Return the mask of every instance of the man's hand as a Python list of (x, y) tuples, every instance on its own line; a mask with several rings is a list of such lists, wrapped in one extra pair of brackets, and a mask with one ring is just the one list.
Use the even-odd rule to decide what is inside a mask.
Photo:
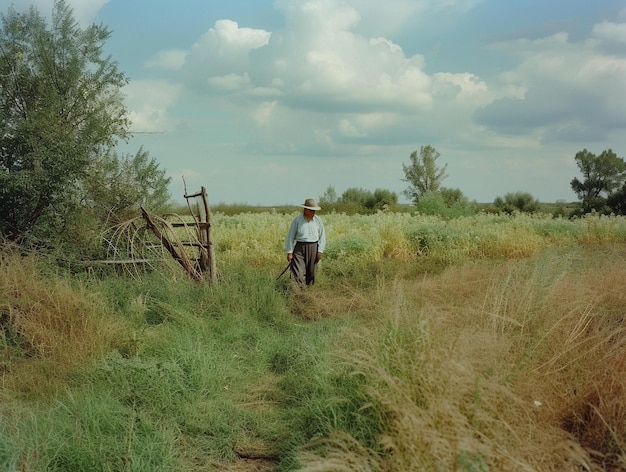
[(293, 254), (291, 253), (287, 253), (287, 260), (290, 264), (291, 263), (293, 256)]
[(323, 253), (319, 252), (317, 252), (316, 259), (316, 263), (322, 260), (322, 257)]

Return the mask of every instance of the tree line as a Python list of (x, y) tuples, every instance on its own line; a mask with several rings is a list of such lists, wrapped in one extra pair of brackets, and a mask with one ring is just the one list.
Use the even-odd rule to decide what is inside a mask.
[[(590, 213), (622, 215), (626, 215), (626, 162), (610, 148), (597, 155), (585, 149), (576, 154), (574, 158), (583, 178), (574, 177), (569, 184), (579, 199), (579, 204), (567, 215), (574, 217)], [(410, 165), (403, 164), (404, 180), (410, 184), (405, 193), (417, 207), (425, 199), (439, 198), (445, 208), (461, 203), (466, 206), (467, 202), (459, 188), (453, 190), (442, 187), (442, 182), (447, 176), (446, 172), (447, 164), (440, 168), (436, 162), (440, 155), (432, 146), (422, 146), (418, 155), (416, 150), (410, 155)], [(527, 192), (519, 191), (496, 197), (492, 206), (498, 211), (509, 213), (516, 211), (532, 213), (540, 210), (540, 202)]]
[[(55, 0), (50, 25), (33, 6), (27, 12), (17, 12), (12, 6), (1, 18), (0, 43), (0, 234), (3, 239), (22, 244), (51, 244), (70, 241), (83, 248), (93, 243), (98, 233), (130, 216), (136, 215), (140, 206), (145, 205), (156, 211), (164, 210), (171, 204), (169, 190), (170, 179), (148, 152), (140, 148), (133, 154), (118, 155), (115, 150), (117, 144), (131, 137), (129, 114), (124, 104), (122, 90), (129, 80), (114, 60), (104, 55), (103, 46), (111, 32), (103, 25), (80, 26), (65, 0)], [(411, 153), (409, 164), (402, 164), (404, 180), (410, 185), (403, 193), (419, 213), (438, 214), (450, 217), (471, 214), (480, 210), (475, 202), (470, 202), (460, 189), (445, 188), (442, 181), (447, 177), (447, 164), (439, 165), (440, 152), (428, 144)], [(571, 181), (571, 186), (581, 201), (571, 216), (593, 213), (626, 215), (626, 163), (610, 149), (596, 155), (585, 149), (576, 154), (575, 159), (582, 176)], [(326, 207), (351, 211), (382, 211), (398, 209), (398, 194), (385, 189), (348, 188), (340, 197), (331, 185), (319, 199)], [(538, 210), (539, 202), (526, 192), (516, 192), (494, 199), (493, 210), (509, 213), (516, 211), (533, 212)]]
[[(448, 177), (447, 164), (440, 166), (437, 162), (441, 155), (433, 146), (427, 145), (411, 153), (409, 163), (401, 165), (405, 177), (401, 179), (410, 185), (402, 192), (418, 211), (425, 214), (439, 214), (445, 216), (463, 216), (486, 210), (511, 214), (515, 212), (533, 213), (540, 211), (541, 203), (528, 192), (518, 191), (496, 197), (490, 206), (480, 205), (475, 202), (470, 202), (460, 189), (443, 187), (443, 180)], [(582, 176), (573, 178), (569, 185), (580, 200), (569, 213), (561, 216), (575, 217), (590, 213), (622, 215), (626, 215), (626, 162), (610, 148), (597, 155), (585, 149), (576, 154), (574, 158)], [(377, 189), (373, 192), (362, 188), (349, 188), (339, 197), (334, 187), (330, 186), (320, 198), (320, 202), (334, 209), (346, 210), (375, 210), (396, 209), (398, 205), (398, 194), (384, 189)]]

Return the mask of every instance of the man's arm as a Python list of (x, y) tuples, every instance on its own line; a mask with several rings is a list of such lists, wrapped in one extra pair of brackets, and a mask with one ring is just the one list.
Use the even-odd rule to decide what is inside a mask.
[(294, 248), (294, 243), (297, 230), (297, 217), (292, 222), (289, 230), (286, 237), (285, 242), (285, 252), (288, 254), (293, 252)]
[(322, 254), (325, 250), (326, 242), (326, 237), (325, 228), (322, 219), (318, 217), (317, 216), (318, 220), (319, 229), (318, 248), (318, 252)]

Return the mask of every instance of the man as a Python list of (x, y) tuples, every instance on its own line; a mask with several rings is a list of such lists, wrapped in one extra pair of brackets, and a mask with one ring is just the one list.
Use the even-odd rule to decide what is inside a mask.
[(314, 213), (321, 209), (312, 198), (307, 198), (303, 204), (298, 206), (303, 207), (303, 213), (294, 218), (292, 222), (285, 241), (285, 248), (292, 275), (298, 284), (302, 284), (304, 280), (307, 286), (314, 284), (317, 264), (322, 258), (326, 243), (326, 238), (324, 226), (320, 217)]

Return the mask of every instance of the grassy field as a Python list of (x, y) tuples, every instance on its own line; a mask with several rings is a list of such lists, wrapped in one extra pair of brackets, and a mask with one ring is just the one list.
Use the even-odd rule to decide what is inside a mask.
[(292, 286), (286, 276), (276, 279), (287, 263), (281, 246), (293, 213), (269, 212), (212, 215), (218, 282), (194, 284), (175, 263), (166, 263), (140, 277), (103, 270), (69, 271), (41, 256), (26, 256), (4, 246), (0, 258), (0, 469), (10, 471), (485, 471), (626, 471), (626, 290), (626, 218), (597, 216), (571, 220), (548, 217), (481, 215), (451, 220), (400, 213), (359, 215), (323, 214), (329, 242), (315, 286), (301, 291)]

